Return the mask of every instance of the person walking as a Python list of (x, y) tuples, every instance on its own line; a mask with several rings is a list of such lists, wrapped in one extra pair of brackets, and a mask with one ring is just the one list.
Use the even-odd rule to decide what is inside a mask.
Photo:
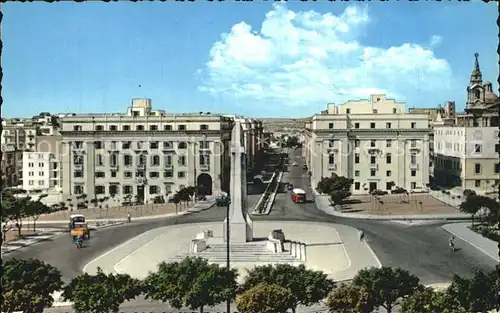
[(127, 215), (127, 220), (129, 224), (131, 221), (131, 215), (129, 212)]
[(364, 238), (364, 234), (365, 236), (363, 229), (360, 229), (359, 232), (359, 239), (361, 242)]
[(457, 250), (456, 249), (454, 241), (455, 237), (453, 235), (449, 240), (449, 246), (450, 248), (453, 252)]

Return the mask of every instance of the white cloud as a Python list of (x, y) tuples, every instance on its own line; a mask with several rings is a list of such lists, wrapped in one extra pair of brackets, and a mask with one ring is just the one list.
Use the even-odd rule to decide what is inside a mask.
[(442, 41), (442, 37), (437, 35), (433, 35), (430, 40), (430, 44), (429, 44), (431, 48), (433, 48), (439, 45)]
[[(259, 33), (244, 22), (234, 25), (228, 34), (224, 34), (212, 47), (209, 61), (203, 71), (203, 83), (197, 89), (218, 96), (230, 95), (239, 99), (264, 100), (268, 103), (291, 106), (321, 106), (329, 102), (340, 102), (352, 99), (368, 97), (370, 93), (385, 93), (404, 101), (407, 96), (425, 91), (430, 92), (447, 87), (447, 83), (451, 78), (451, 69), (446, 60), (436, 58), (433, 51), (416, 44), (408, 43), (386, 48), (364, 46), (359, 41), (361, 32), (370, 24), (370, 18), (366, 7), (350, 6), (338, 17), (330, 13), (320, 14), (314, 11), (294, 12), (290, 10), (283, 4), (277, 4), (267, 13)], [(441, 37), (433, 35), (431, 42), (438, 44)]]

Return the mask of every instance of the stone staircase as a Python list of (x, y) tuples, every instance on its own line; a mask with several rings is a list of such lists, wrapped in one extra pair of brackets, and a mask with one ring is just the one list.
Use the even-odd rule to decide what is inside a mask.
[[(293, 256), (288, 248), (290, 248), (290, 244), (285, 242), (284, 246), (285, 250), (281, 253), (275, 253), (267, 249), (265, 242), (252, 242), (246, 243), (231, 244), (230, 249), (230, 258), (231, 262), (250, 263), (299, 263), (304, 262)], [(209, 260), (210, 262), (220, 264), (225, 264), (226, 260), (226, 243), (222, 244), (209, 244), (206, 250), (198, 253), (186, 252), (178, 255), (171, 259), (171, 261), (180, 261), (188, 256), (195, 257), (201, 257)]]

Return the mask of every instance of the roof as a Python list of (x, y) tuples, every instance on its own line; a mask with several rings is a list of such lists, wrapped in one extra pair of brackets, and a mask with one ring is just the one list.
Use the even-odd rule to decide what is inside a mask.
[(298, 194), (305, 194), (306, 192), (302, 189), (298, 188), (294, 188), (292, 191), (293, 193)]

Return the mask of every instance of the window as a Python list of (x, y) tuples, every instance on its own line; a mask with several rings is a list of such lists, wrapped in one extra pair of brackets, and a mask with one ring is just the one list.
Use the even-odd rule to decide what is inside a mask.
[(105, 186), (100, 185), (96, 185), (98, 186), (95, 186), (95, 194), (99, 195), (104, 194), (105, 194)]
[(354, 184), (355, 190), (360, 190), (360, 182), (355, 182)]
[(125, 172), (124, 173), (124, 177), (127, 178), (132, 178), (132, 172), (128, 171), (127, 171)]
[(150, 149), (158, 149), (159, 147), (159, 142), (157, 141), (152, 141), (154, 142), (150, 142)]
[(475, 171), (475, 174), (480, 174), (481, 172), (481, 164), (475, 164), (475, 169), (474, 167)]
[(30, 186), (34, 185), (34, 181), (33, 180), (29, 180), (29, 184)]
[(34, 167), (34, 163), (29, 163), (28, 166), (30, 167)]
[(143, 142), (141, 141), (140, 141), (136, 142), (137, 151), (138, 150), (142, 150), (143, 148)]
[(359, 123), (355, 123), (355, 128), (358, 129), (360, 128), (360, 124)]
[(117, 149), (117, 143), (116, 141), (112, 141), (110, 142), (110, 146), (109, 150), (116, 151)]
[(170, 125), (164, 125), (164, 130), (167, 131), (171, 131), (172, 130), (172, 126)]
[(413, 138), (410, 142), (411, 148), (415, 148), (416, 146), (416, 140), (414, 139)]
[(494, 168), (494, 172), (497, 174), (500, 173), (500, 163), (496, 163), (498, 164), (495, 164)]
[(392, 175), (392, 173), (389, 169), (388, 171), (387, 169), (386, 174), (387, 177), (391, 177)]
[(375, 123), (371, 122), (373, 123), (370, 123), (370, 128), (373, 129), (375, 128)]
[(133, 160), (132, 161), (132, 156), (130, 155), (124, 155), (124, 165), (128, 167), (132, 166)]
[(39, 165), (38, 163), (39, 167), (44, 167), (44, 163), (39, 163)]
[(482, 149), (482, 145), (480, 144), (475, 144), (474, 151), (476, 153), (481, 153)]
[(130, 125), (124, 125), (123, 127), (123, 131), (130, 131), (131, 127), (130, 129)]
[(410, 187), (412, 190), (416, 189), (416, 182), (411, 182)]
[(360, 162), (360, 156), (357, 152), (355, 155), (355, 161), (354, 159), (355, 163), (355, 164), (359, 164)]
[(179, 172), (178, 173), (178, 178), (185, 178), (185, 172), (181, 172), (183, 171)]
[(173, 171), (169, 170), (165, 170), (163, 174), (164, 174), (164, 178), (172, 178), (173, 176)]
[(104, 147), (104, 145), (102, 141), (95, 141), (94, 144), (94, 148), (97, 149), (103, 149)]
[(123, 188), (123, 194), (132, 194), (133, 190), (132, 186), (128, 185), (124, 185)]
[(387, 122), (389, 123), (386, 123), (386, 127), (387, 129), (391, 129), (391, 123)]
[(378, 112), (378, 110), (377, 109), (373, 109), (373, 114), (377, 114)]
[(360, 146), (360, 140), (356, 139), (355, 142), (355, 148), (361, 147)]
[(97, 125), (95, 129), (97, 130), (95, 131), (103, 131), (104, 129), (105, 128), (101, 125)]
[(130, 149), (131, 147), (131, 141), (126, 141), (122, 142), (122, 149)]
[(187, 147), (187, 143), (185, 142), (179, 142), (178, 145), (178, 149), (186, 149)]
[(411, 154), (410, 163), (413, 164), (417, 164), (417, 158), (416, 154)]
[(350, 114), (351, 113), (351, 109), (349, 108), (346, 109), (346, 114)]
[(96, 165), (99, 166), (103, 166), (104, 164), (103, 157), (104, 156), (100, 154), (96, 154)]
[(481, 187), (481, 181), (479, 180), (475, 180), (475, 186), (476, 188)]
[(133, 116), (135, 117), (140, 116), (140, 112), (135, 110), (133, 111), (132, 112)]
[(159, 178), (159, 172), (150, 172), (149, 175), (150, 178)]
[(391, 190), (392, 186), (392, 182), (386, 182), (386, 188), (384, 189), (388, 190)]
[(157, 131), (158, 130), (158, 126), (156, 125), (152, 125), (149, 127), (150, 131)]
[(411, 123), (411, 127), (412, 129), (416, 128), (416, 123), (414, 122)]
[(374, 169), (370, 170), (370, 176), (373, 176), (371, 177), (376, 176), (376, 170), (372, 170)]
[(171, 165), (172, 163), (172, 157), (171, 155), (168, 155), (164, 156), (164, 164), (167, 165)]
[(149, 188), (149, 194), (157, 194), (159, 193), (159, 189), (158, 186), (152, 185), (150, 185)]
[(411, 170), (411, 176), (414, 177), (416, 176), (416, 170)]
[(376, 147), (376, 141), (375, 140), (371, 140), (370, 143), (370, 147)]
[(84, 185), (74, 185), (73, 189), (74, 193), (74, 194), (78, 194), (79, 195), (84, 193), (83, 186)]
[(199, 127), (200, 130), (208, 130), (209, 129), (208, 125), (204, 124), (201, 124)]
[(74, 174), (74, 178), (83, 178), (84, 176), (83, 171), (75, 171)]
[(165, 142), (163, 142), (163, 149), (165, 150), (169, 150), (173, 149), (173, 143), (169, 141)]
[(392, 109), (394, 115), (395, 114), (397, 113), (397, 109), (395, 108)]
[(40, 171), (39, 174), (39, 176), (44, 176), (44, 172), (42, 171)]
[(329, 123), (329, 129), (333, 129), (334, 127), (334, 123)]
[(78, 125), (74, 125), (76, 126), (73, 126), (73, 131), (81, 131), (82, 130), (82, 126)]
[(105, 173), (103, 172), (95, 172), (96, 179), (97, 178), (105, 178)]
[(376, 157), (374, 156), (370, 156), (370, 162), (371, 164), (375, 164), (376, 162)]
[(110, 166), (112, 167), (116, 167), (118, 164), (118, 153), (112, 153), (110, 156)]
[(177, 129), (180, 131), (185, 131), (186, 129), (186, 125), (178, 125)]
[(186, 157), (184, 156), (179, 156), (178, 159), (178, 164), (182, 166), (185, 166), (186, 164)]
[(111, 176), (112, 178), (116, 178), (117, 176), (117, 172), (115, 171), (111, 171)]
[(143, 131), (144, 130), (144, 126), (142, 125), (137, 125), (136, 128), (137, 131)]
[(34, 172), (30, 172), (29, 171), (28, 176), (34, 176)]
[(335, 162), (335, 156), (334, 154), (330, 154), (329, 157), (329, 164), (334, 164)]
[(360, 176), (360, 171), (358, 170), (355, 171), (355, 175), (356, 177)]
[(392, 147), (392, 140), (388, 139), (387, 141), (386, 139), (386, 147)]
[(110, 195), (114, 195), (118, 194), (118, 185), (114, 184), (111, 184), (109, 187), (109, 193)]
[(111, 125), (110, 127), (110, 131), (117, 131), (117, 126), (115, 125)]
[(160, 156), (156, 155), (153, 155), (151, 158), (151, 166), (160, 166)]
[(206, 141), (200, 141), (199, 144), (199, 148), (202, 149), (209, 149), (210, 142)]
[(387, 155), (386, 153), (386, 162), (387, 164), (391, 164), (392, 162), (392, 156), (389, 152)]

